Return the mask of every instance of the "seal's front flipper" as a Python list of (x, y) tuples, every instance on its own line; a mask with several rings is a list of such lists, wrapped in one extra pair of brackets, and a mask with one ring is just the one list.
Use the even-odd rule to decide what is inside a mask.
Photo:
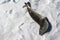
[(51, 31), (52, 27), (52, 26), (48, 19), (46, 17), (44, 20), (43, 26), (40, 26), (39, 34), (42, 35), (46, 33)]

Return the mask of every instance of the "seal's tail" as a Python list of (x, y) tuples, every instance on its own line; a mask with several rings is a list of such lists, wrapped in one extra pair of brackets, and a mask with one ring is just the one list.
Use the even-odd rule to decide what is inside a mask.
[(25, 1), (25, 6), (24, 4), (23, 9), (25, 7), (29, 7), (27, 6), (31, 7), (31, 3), (29, 2), (26, 3)]

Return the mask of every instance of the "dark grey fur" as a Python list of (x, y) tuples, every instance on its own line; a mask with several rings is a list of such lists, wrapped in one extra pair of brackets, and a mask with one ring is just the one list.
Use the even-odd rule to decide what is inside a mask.
[[(47, 32), (49, 32), (47, 30), (51, 31), (50, 30), (52, 29), (47, 29), (52, 27), (51, 26), (51, 25), (48, 19), (46, 18), (48, 17), (43, 17), (43, 16), (37, 13), (31, 9), (31, 4), (27, 2), (27, 4), (26, 2), (24, 7), (27, 7), (27, 9), (30, 15), (34, 21), (35, 21), (40, 25), (39, 34), (42, 35)], [(51, 27), (49, 27), (49, 26), (50, 26)]]

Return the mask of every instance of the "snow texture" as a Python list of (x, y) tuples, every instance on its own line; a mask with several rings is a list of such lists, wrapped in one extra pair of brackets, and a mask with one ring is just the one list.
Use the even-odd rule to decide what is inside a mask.
[[(0, 40), (60, 40), (60, 0), (0, 0)], [(38, 13), (48, 18), (52, 25), (52, 30), (50, 32), (46, 33), (45, 34), (41, 36), (40, 34), (39, 36), (39, 30), (40, 26), (32, 19), (26, 9), (27, 8), (23, 8), (24, 4), (24, 2), (28, 2), (29, 1), (31, 3), (32, 7), (33, 11), (34, 10)]]

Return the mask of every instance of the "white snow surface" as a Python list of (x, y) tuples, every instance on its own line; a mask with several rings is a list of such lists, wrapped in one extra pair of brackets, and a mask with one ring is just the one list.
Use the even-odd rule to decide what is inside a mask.
[[(0, 40), (60, 40), (60, 0), (0, 0)], [(49, 33), (45, 33), (45, 34), (41, 36), (40, 34), (39, 36), (39, 30), (40, 26), (32, 19), (26, 9), (27, 8), (23, 8), (24, 4), (24, 2), (28, 2), (29, 1), (31, 3), (32, 7), (33, 10), (42, 15), (48, 18), (52, 25), (52, 29)]]

